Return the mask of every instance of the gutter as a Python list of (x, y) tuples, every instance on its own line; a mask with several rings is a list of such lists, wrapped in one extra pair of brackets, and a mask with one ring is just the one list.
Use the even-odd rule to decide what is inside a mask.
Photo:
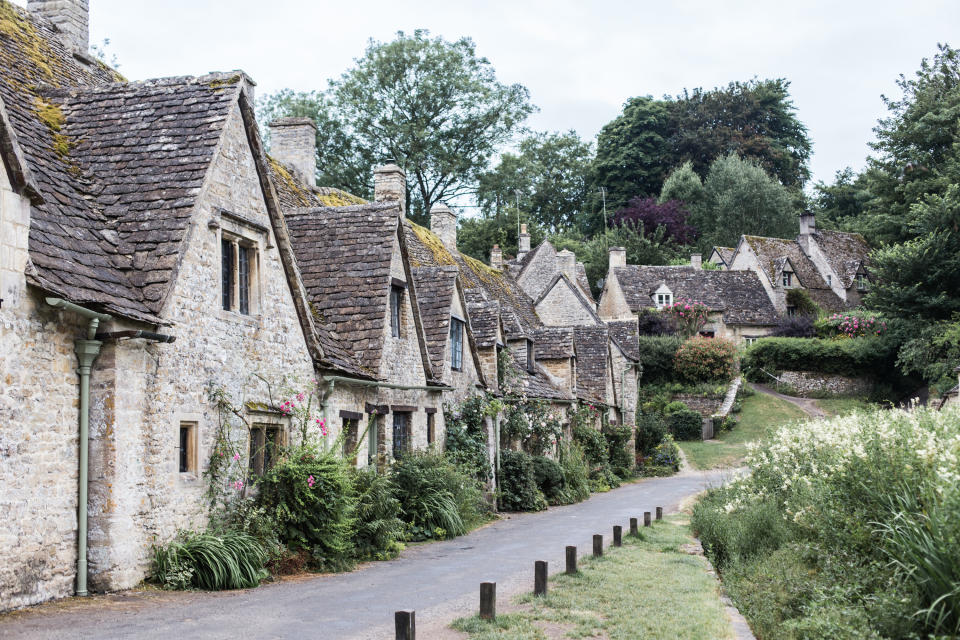
[(52, 307), (73, 312), (89, 320), (86, 339), (79, 338), (75, 339), (75, 350), (78, 360), (78, 373), (80, 380), (79, 429), (79, 475), (78, 498), (78, 550), (76, 596), (87, 596), (87, 517), (88, 495), (89, 415), (89, 383), (92, 366), (100, 352), (103, 343), (96, 339), (99, 322), (112, 320), (112, 316), (93, 311), (58, 298), (46, 298), (46, 303)]

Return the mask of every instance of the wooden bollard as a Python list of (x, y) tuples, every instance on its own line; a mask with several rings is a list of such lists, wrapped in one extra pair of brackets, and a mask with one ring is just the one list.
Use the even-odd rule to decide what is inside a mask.
[(566, 546), (566, 574), (573, 574), (577, 573), (577, 546)]
[(535, 561), (535, 570), (534, 593), (535, 596), (543, 596), (547, 595), (548, 569), (548, 563), (545, 561)]
[(651, 526), (651, 512), (644, 512), (644, 526), (647, 527)]
[(613, 527), (613, 544), (616, 548), (622, 546), (622, 527), (618, 525)]
[(657, 506), (659, 507), (656, 507), (656, 520), (662, 520), (663, 515), (663, 511), (662, 507)]
[(415, 640), (415, 611), (410, 610), (395, 611), (395, 618), (396, 640)]
[(595, 557), (599, 557), (603, 555), (603, 536), (600, 534), (594, 534), (593, 537), (593, 554)]
[(480, 607), (479, 618), (486, 620), (495, 620), (496, 614), (496, 582), (484, 582), (480, 584)]
[(630, 535), (635, 536), (639, 536), (638, 525), (638, 518), (630, 518)]

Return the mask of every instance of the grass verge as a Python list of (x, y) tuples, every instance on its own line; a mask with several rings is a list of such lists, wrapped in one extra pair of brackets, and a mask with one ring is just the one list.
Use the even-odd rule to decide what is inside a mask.
[(815, 402), (824, 410), (828, 417), (847, 415), (855, 411), (871, 411), (877, 408), (877, 405), (863, 398), (855, 397), (837, 397), (833, 398), (819, 399)]
[(696, 469), (707, 469), (735, 466), (745, 457), (748, 443), (761, 439), (781, 425), (791, 421), (804, 418), (805, 414), (793, 404), (769, 395), (757, 393), (744, 399), (742, 411), (738, 414), (739, 422), (734, 429), (720, 434), (713, 441), (685, 441), (679, 443), (691, 466)]
[(732, 632), (718, 593), (717, 581), (707, 571), (708, 565), (704, 558), (683, 552), (679, 547), (692, 542), (688, 524), (679, 517), (672, 517), (643, 529), (641, 539), (624, 536), (624, 547), (606, 549), (602, 558), (585, 557), (580, 560), (578, 574), (570, 576), (561, 573), (550, 576), (548, 596), (540, 598), (525, 594), (516, 600), (521, 610), (499, 615), (494, 622), (483, 621), (476, 616), (455, 620), (451, 626), (456, 630), (468, 633), (472, 640), (530, 640), (557, 636), (546, 632), (560, 630), (571, 638), (600, 636), (612, 639), (647, 638), (657, 639), (731, 638)]

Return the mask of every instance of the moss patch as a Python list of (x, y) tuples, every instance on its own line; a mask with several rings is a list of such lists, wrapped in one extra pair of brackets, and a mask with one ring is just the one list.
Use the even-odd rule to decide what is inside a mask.
[(349, 206), (353, 205), (366, 204), (365, 200), (341, 190), (332, 188), (325, 190), (327, 193), (318, 194), (316, 198), (326, 206), (335, 207)]
[(52, 139), (52, 149), (56, 154), (62, 158), (68, 156), (73, 144), (67, 136), (61, 132), (65, 119), (59, 105), (39, 97), (34, 99), (34, 109), (39, 120), (51, 131)]
[[(419, 240), (432, 254), (437, 265), (456, 265), (453, 255), (446, 248), (438, 236), (426, 228), (411, 222), (411, 227)], [(413, 266), (423, 266), (418, 263)]]
[[(53, 52), (44, 39), (40, 37), (33, 25), (25, 18), (6, 0), (0, 0), (0, 33), (12, 40), (20, 51), (23, 60), (7, 60), (13, 67), (20, 69), (27, 78), (33, 81), (44, 80), (55, 85), (56, 74), (52, 65), (55, 58)], [(5, 50), (0, 49), (0, 54)]]

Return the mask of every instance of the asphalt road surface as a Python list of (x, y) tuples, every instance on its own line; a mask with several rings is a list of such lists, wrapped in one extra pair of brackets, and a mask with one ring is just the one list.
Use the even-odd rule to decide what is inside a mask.
[(255, 638), (338, 639), (393, 638), (393, 612), (402, 609), (415, 609), (418, 637), (429, 640), (453, 636), (444, 628), (454, 617), (476, 613), (480, 581), (498, 582), (498, 602), (505, 602), (509, 595), (532, 589), (534, 560), (548, 560), (551, 574), (563, 570), (565, 546), (575, 544), (581, 557), (592, 552), (592, 534), (603, 533), (605, 546), (610, 545), (613, 524), (621, 524), (627, 532), (629, 517), (639, 517), (661, 505), (667, 514), (675, 510), (684, 499), (729, 478), (731, 471), (686, 472), (673, 477), (642, 480), (604, 494), (593, 495), (588, 501), (539, 513), (511, 515), (466, 536), (447, 541), (409, 547), (394, 561), (366, 564), (351, 573), (293, 578), (250, 590), (214, 593), (133, 591), (81, 599), (73, 598), (0, 616), (0, 638), (140, 638), (169, 640), (183, 638)]

